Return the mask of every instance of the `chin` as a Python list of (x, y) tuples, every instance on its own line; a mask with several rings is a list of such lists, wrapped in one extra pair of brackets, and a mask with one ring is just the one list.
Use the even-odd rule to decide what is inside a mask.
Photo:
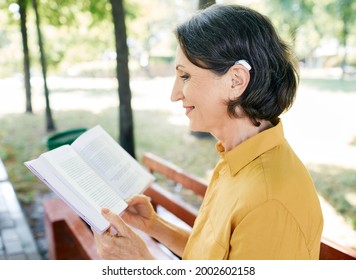
[(208, 130), (197, 127), (191, 126), (190, 124), (190, 129), (192, 133), (197, 134), (211, 133), (208, 131)]
[(194, 126), (190, 124), (189, 126), (191, 131), (191, 132), (202, 133), (208, 132), (208, 131), (198, 127), (194, 127)]
[(208, 131), (204, 129), (204, 128), (205, 127), (200, 124), (199, 126), (199, 122), (195, 122), (190, 119), (189, 124), (189, 128), (191, 131), (192, 132), (206, 132)]

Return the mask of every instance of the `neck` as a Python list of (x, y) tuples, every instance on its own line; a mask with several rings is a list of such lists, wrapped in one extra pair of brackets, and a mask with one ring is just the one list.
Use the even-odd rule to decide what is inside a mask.
[(231, 150), (235, 147), (248, 139), (269, 128), (273, 126), (270, 122), (265, 120), (261, 120), (261, 125), (258, 127), (254, 126), (249, 119), (245, 118), (241, 119), (235, 119), (228, 125), (221, 129), (218, 133), (214, 134), (221, 142), (226, 152)]

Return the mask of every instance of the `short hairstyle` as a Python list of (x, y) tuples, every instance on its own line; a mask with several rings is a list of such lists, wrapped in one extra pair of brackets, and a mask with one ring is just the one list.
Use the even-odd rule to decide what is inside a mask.
[(240, 107), (256, 126), (260, 125), (259, 119), (270, 121), (274, 124), (278, 122), (278, 117), (292, 106), (295, 97), (299, 79), (296, 62), (289, 47), (278, 35), (270, 20), (265, 16), (252, 9), (238, 5), (214, 5), (199, 12), (190, 19), (177, 27), (175, 33), (180, 47), (190, 62), (199, 67), (213, 71), (217, 75), (224, 75), (236, 61), (243, 59), (248, 61), (252, 68), (250, 72), (250, 82), (242, 95), (236, 99), (229, 100), (227, 104), (228, 114), (232, 117), (239, 117), (236, 108)]

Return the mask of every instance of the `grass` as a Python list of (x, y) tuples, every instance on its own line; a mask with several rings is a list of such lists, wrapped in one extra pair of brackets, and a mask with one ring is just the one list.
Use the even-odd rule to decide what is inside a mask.
[(303, 84), (314, 88), (320, 91), (342, 92), (345, 93), (355, 93), (356, 85), (356, 80), (352, 79), (348, 80), (334, 79), (313, 79), (303, 78), (302, 82)]
[[(151, 152), (176, 164), (186, 170), (208, 181), (210, 173), (219, 158), (215, 150), (215, 138), (198, 138), (192, 135), (186, 126), (174, 124), (170, 121), (171, 113), (167, 110), (138, 110), (134, 112), (136, 156), (139, 160), (144, 152)], [(19, 199), (24, 204), (31, 204), (38, 193), (45, 193), (49, 190), (24, 166), (23, 162), (36, 157), (47, 150), (46, 139), (49, 135), (45, 131), (44, 114), (8, 114), (0, 117), (0, 156), (6, 167)], [(355, 201), (356, 191), (356, 171), (333, 166), (319, 165), (317, 166), (308, 166), (319, 193), (356, 228), (356, 205)], [(58, 132), (74, 128), (83, 127), (89, 128), (97, 124), (102, 125), (114, 138), (118, 140), (118, 112), (116, 107), (110, 107), (98, 113), (83, 110), (55, 111), (53, 113)], [(356, 81), (348, 81), (318, 80), (314, 83), (310, 80), (303, 80), (304, 85), (309, 85), (320, 90), (327, 89), (332, 91), (337, 88), (341, 92), (355, 93), (350, 88), (356, 88)], [(106, 90), (102, 91), (96, 89), (88, 90), (86, 94), (93, 98), (111, 94)], [(67, 87), (62, 93), (60, 89), (55, 90), (56, 94), (71, 95), (71, 89)], [(356, 136), (351, 144), (356, 146)]]
[(356, 229), (356, 202), (354, 198), (356, 195), (356, 174), (355, 170), (342, 168), (336, 166), (326, 165), (319, 165), (317, 166), (310, 166), (308, 167), (315, 184), (317, 187), (318, 193), (327, 200), (330, 204), (334, 206), (337, 211), (344, 216), (347, 221)]
[[(173, 125), (168, 122), (169, 114), (164, 112), (146, 111), (136, 111), (134, 120), (135, 124), (136, 156), (139, 160), (144, 152), (152, 152), (184, 168), (200, 177), (207, 179), (207, 171), (213, 169), (218, 157), (214, 151), (215, 140), (208, 138), (199, 140), (191, 134), (186, 127)], [(47, 188), (24, 166), (23, 162), (36, 157), (47, 150), (46, 140), (51, 134), (44, 132), (44, 115), (18, 114), (4, 115), (0, 120), (0, 136), (1, 142), (0, 155), (7, 169), (9, 177), (15, 188), (17, 195), (22, 203), (31, 203), (37, 192), (48, 192)], [(54, 112), (54, 117), (59, 131), (64, 131), (72, 128), (85, 127), (89, 128), (97, 124), (101, 125), (116, 139), (118, 138), (117, 127), (117, 108), (110, 108), (97, 115), (86, 111), (68, 111)], [(201, 157), (202, 153), (206, 156)]]

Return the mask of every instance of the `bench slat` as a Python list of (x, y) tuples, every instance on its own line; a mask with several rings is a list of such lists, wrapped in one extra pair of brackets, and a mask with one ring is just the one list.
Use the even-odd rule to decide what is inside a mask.
[(194, 222), (198, 213), (198, 211), (187, 203), (184, 202), (172, 194), (156, 184), (152, 184), (144, 193), (146, 195), (150, 197), (151, 201), (154, 206), (160, 205), (161, 206), (189, 225), (189, 226), (193, 227)]
[(60, 199), (54, 198), (44, 200), (43, 203), (45, 215), (45, 229), (49, 247), (49, 257), (52, 259), (59, 259), (63, 260), (70, 259), (100, 259), (96, 253), (95, 243), (91, 232), (86, 223), (84, 223), (78, 215)]
[(356, 251), (350, 248), (345, 247), (330, 240), (324, 237), (322, 239), (320, 251), (320, 260), (356, 260)]
[(204, 197), (207, 188), (207, 184), (200, 179), (186, 172), (177, 166), (153, 154), (149, 153), (145, 153), (142, 158), (142, 162), (148, 169), (152, 173), (156, 172), (163, 175), (168, 179), (180, 184), (186, 188), (192, 190), (196, 194), (202, 197)]

